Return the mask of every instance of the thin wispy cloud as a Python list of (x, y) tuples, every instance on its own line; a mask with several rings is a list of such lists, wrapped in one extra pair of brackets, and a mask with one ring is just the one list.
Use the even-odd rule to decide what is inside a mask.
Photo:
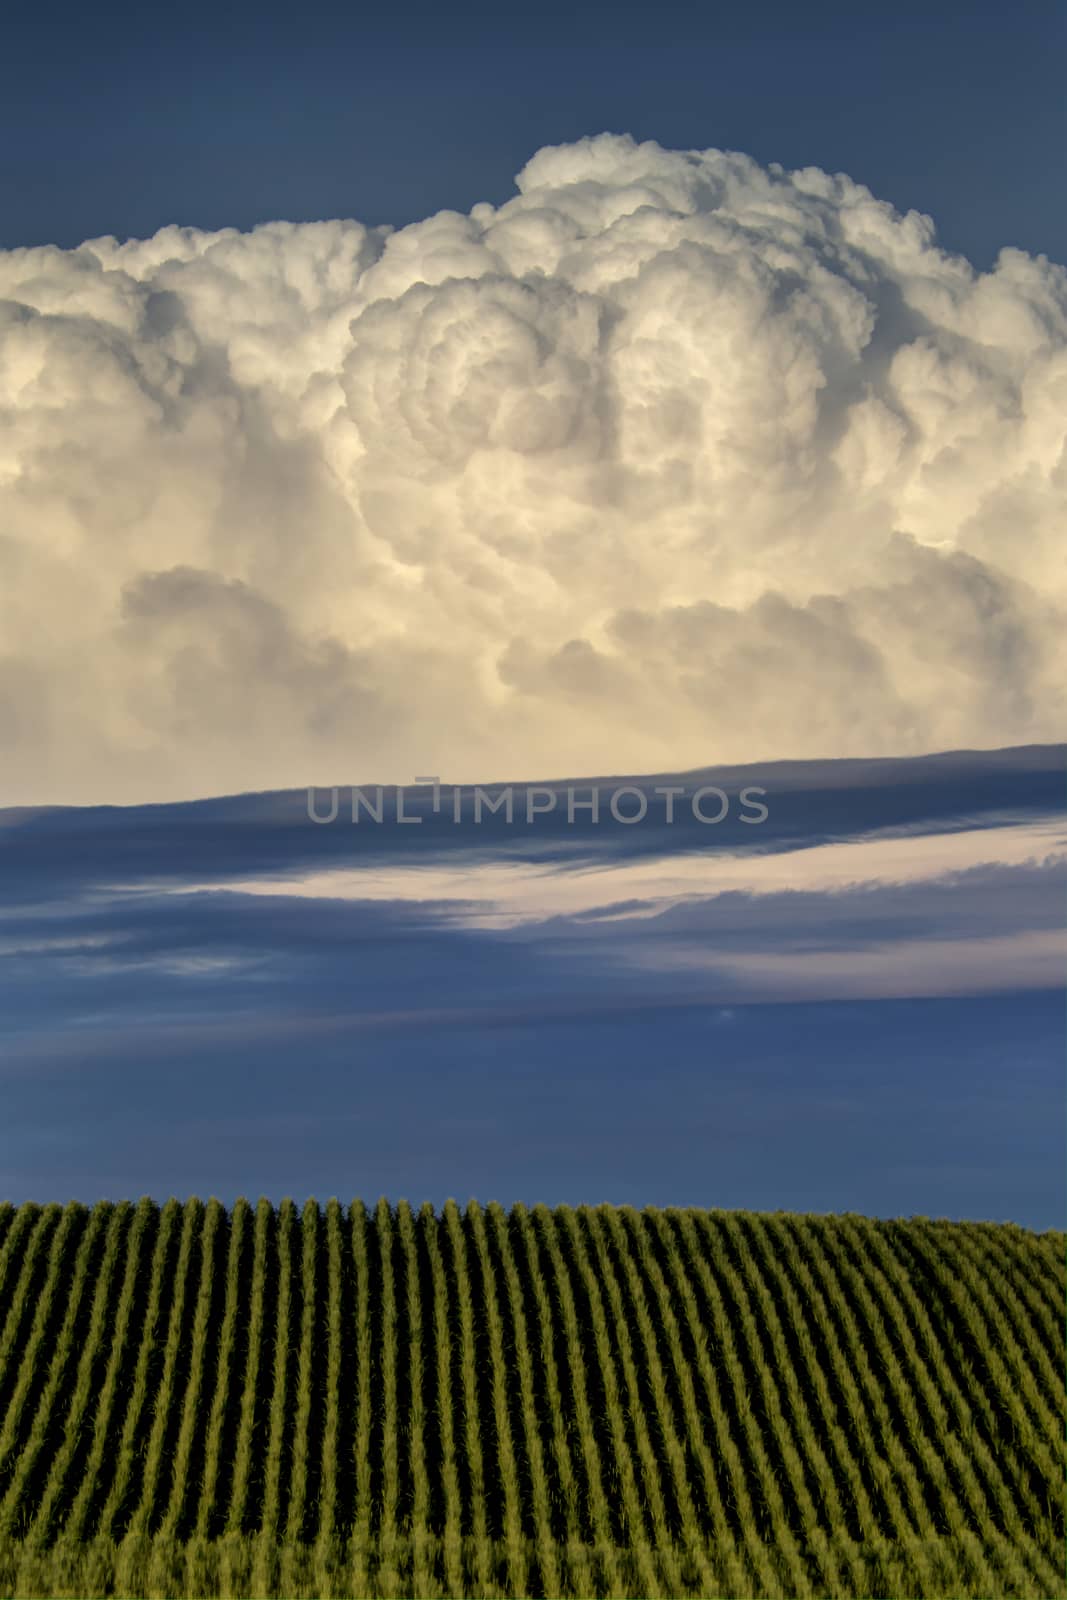
[(506, 927), (558, 917), (650, 917), (687, 900), (707, 899), (725, 894), (772, 895), (793, 892), (828, 894), (945, 880), (979, 867), (1055, 868), (1067, 865), (1067, 819), (1053, 818), (1039, 823), (828, 844), (761, 853), (672, 854), (619, 862), (606, 858), (548, 865), (532, 862), (466, 861), (456, 866), (443, 864), (374, 866), (185, 885), (180, 892), (197, 893), (209, 889), (273, 897), (431, 903), (442, 909), (454, 905), (454, 916), (471, 927)]

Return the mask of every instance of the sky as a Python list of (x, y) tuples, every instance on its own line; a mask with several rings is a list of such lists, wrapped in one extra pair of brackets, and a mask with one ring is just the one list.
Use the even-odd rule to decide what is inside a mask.
[(1062, 1225), (1067, 847), (1063, 746), (931, 758), (796, 763), (617, 779), (591, 786), (515, 786), (509, 825), (506, 787), (485, 790), (498, 809), (475, 818), (476, 790), (422, 787), (362, 791), (353, 823), (350, 792), (300, 791), (142, 808), (62, 808), (0, 813), (0, 955), (9, 995), (0, 1029), (0, 1190), (16, 1199), (181, 1193), (353, 1195), (511, 1202), (663, 1204), (982, 1218), (1042, 1229)]
[(665, 1), (656, 7), (546, 2), (535, 10), (484, 3), (371, 5), (187, 4), (170, 10), (112, 2), (89, 8), (63, 0), (47, 8), (19, 7), (7, 15), (0, 86), (4, 200), (0, 246), (54, 242), (68, 247), (101, 233), (145, 237), (171, 221), (207, 229), (347, 216), (400, 225), (439, 210), (505, 200), (514, 175), (537, 148), (606, 130), (655, 139), (669, 147), (742, 149), (760, 161), (846, 172), (898, 207), (933, 214), (945, 245), (987, 268), (1004, 243), (1067, 260), (1067, 221), (1058, 200), (1066, 123), (1061, 91), (1067, 19), (1055, 0), (1018, 0), (1009, 20), (992, 0), (880, 5), (763, 3), (745, 7)]
[[(126, 6), (23, 8), (6, 21), (0, 83), (0, 728), (0, 1193), (15, 1199), (202, 1192), (673, 1203), (984, 1217), (1049, 1228), (1064, 1220), (1064, 730), (1067, 725), (1067, 266), (1062, 190), (1064, 13), (1054, 4), (966, 5), (709, 7), (668, 3), (652, 8)], [(314, 823), (307, 790), (417, 783), (417, 823)], [(681, 790), (678, 819), (567, 821), (567, 784)], [(541, 786), (541, 815), (485, 825), (432, 811), (429, 774), (444, 786)], [(769, 816), (754, 827), (736, 809), (746, 784), (766, 789)], [(721, 823), (692, 814), (701, 784), (729, 794)]]

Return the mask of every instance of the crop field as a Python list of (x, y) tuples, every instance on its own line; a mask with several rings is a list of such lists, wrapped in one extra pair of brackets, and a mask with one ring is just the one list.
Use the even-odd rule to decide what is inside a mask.
[(0, 1207), (0, 1593), (5, 1595), (476, 1596), (1063, 1596), (1064, 1582), (1065, 1236), (1002, 1225), (667, 1209), (431, 1207), (199, 1202)]

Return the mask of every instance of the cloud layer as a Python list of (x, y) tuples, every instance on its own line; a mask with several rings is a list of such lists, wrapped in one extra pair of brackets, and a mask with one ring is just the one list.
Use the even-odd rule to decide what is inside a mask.
[(0, 803), (138, 801), (313, 782), (402, 781), (435, 770), (455, 782), (997, 745), (1060, 738), (1066, 710), (1067, 271), (1007, 248), (987, 275), (939, 249), (927, 217), (899, 215), (851, 179), (604, 135), (536, 153), (506, 205), (439, 214), (400, 230), (341, 221), (210, 234), (172, 226), (148, 240), (0, 253)]
[[(1062, 748), (771, 769), (762, 826), (636, 828), (611, 821), (574, 828), (553, 814), (511, 827), (435, 816), (429, 791), (407, 797), (421, 824), (311, 823), (304, 792), (138, 807), (0, 811), (0, 1193), (12, 1198), (139, 1193), (364, 1193), (628, 1202), (997, 1217), (1045, 1228), (1064, 1218), (1064, 893), (1067, 871)], [(689, 794), (702, 780), (673, 775)]]

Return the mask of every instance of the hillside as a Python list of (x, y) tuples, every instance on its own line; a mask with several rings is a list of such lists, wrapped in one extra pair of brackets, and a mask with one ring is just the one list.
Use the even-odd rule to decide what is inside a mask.
[(397, 1595), (1060, 1596), (1064, 1584), (1064, 1236), (1005, 1225), (670, 1210), (422, 1207), (220, 1205), (189, 1203), (0, 1207), (0, 1594)]

